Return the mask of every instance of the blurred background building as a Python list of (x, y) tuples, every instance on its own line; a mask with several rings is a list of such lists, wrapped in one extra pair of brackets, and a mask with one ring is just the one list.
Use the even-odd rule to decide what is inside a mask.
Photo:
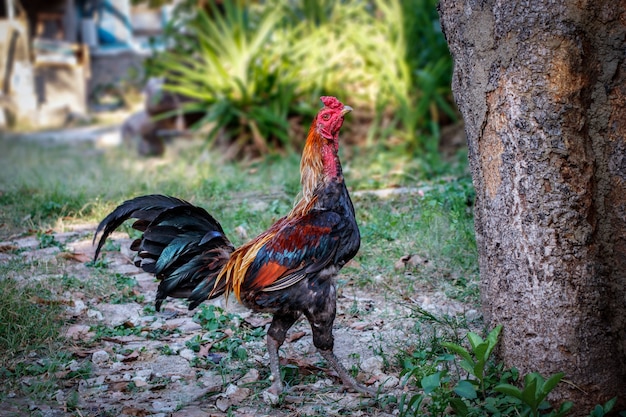
[(99, 88), (116, 82), (132, 73), (139, 77), (142, 71), (142, 62), (151, 51), (150, 46), (159, 36), (167, 19), (167, 7), (151, 9), (144, 5), (131, 6), (130, 0), (0, 0), (0, 126), (15, 125), (27, 125), (37, 127), (51, 127), (64, 125), (70, 117), (79, 117), (87, 113), (89, 98), (97, 94)]

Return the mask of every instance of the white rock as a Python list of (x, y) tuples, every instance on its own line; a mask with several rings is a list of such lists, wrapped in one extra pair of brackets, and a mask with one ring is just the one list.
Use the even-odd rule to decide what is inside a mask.
[(378, 375), (382, 374), (383, 362), (382, 357), (374, 356), (363, 360), (360, 365), (362, 370), (367, 373), (374, 375)]
[(380, 385), (384, 388), (389, 389), (398, 386), (399, 382), (400, 382), (398, 378), (392, 375), (380, 375)]
[(132, 381), (135, 385), (135, 386), (139, 388), (148, 386), (148, 383), (145, 379), (138, 377), (136, 377), (132, 379)]
[(70, 307), (68, 307), (68, 312), (74, 316), (78, 316), (82, 314), (87, 308), (85, 303), (81, 300), (80, 299), (76, 299), (72, 301), (73, 305)]
[(170, 413), (176, 410), (177, 406), (177, 402), (167, 401), (160, 401), (156, 400), (158, 401), (153, 401), (152, 406), (155, 412), (162, 413)]
[(109, 353), (103, 350), (100, 350), (95, 352), (92, 355), (92, 362), (96, 365), (101, 366), (105, 364), (109, 361), (110, 358)]
[(276, 395), (272, 393), (267, 390), (266, 390), (262, 392), (262, 398), (265, 403), (272, 406), (278, 404), (279, 400), (279, 396)]
[(103, 320), (103, 316), (101, 312), (97, 310), (91, 309), (90, 308), (87, 312), (87, 316), (90, 318), (93, 318), (97, 320)]
[(234, 394), (238, 391), (239, 388), (235, 385), (233, 384), (229, 384), (227, 387), (225, 393), (224, 391), (224, 395), (229, 396), (233, 395)]
[(246, 384), (258, 381), (259, 379), (259, 372), (256, 368), (252, 368), (238, 381), (238, 385)]
[(185, 348), (185, 349), (180, 350), (179, 355), (185, 359), (189, 361), (191, 361), (196, 358), (196, 355), (194, 351), (190, 349)]
[(136, 377), (143, 379), (147, 381), (148, 380), (152, 377), (153, 371), (149, 369), (141, 369), (143, 370), (138, 370), (136, 373)]

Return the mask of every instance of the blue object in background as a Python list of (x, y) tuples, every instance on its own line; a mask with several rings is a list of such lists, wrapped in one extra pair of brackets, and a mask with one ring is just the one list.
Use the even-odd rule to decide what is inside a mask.
[(101, 0), (96, 8), (97, 30), (98, 38), (100, 45), (130, 45), (132, 38), (132, 27), (130, 17), (130, 0)]

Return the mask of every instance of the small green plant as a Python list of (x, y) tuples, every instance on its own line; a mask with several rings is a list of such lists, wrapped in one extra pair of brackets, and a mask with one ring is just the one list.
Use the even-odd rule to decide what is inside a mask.
[[(608, 401), (603, 405), (596, 405), (590, 414), (590, 417), (603, 417), (609, 413), (613, 408), (617, 400), (617, 396)], [(622, 411), (619, 415), (626, 415), (626, 411)]]
[(142, 303), (146, 297), (136, 289), (138, 284), (135, 278), (117, 272), (114, 276), (115, 281), (114, 285), (116, 290), (111, 296), (110, 302), (113, 304), (119, 304), (133, 302)]
[(235, 315), (226, 312), (221, 308), (214, 305), (206, 305), (202, 304), (200, 308), (193, 318), (195, 322), (201, 325), (203, 329), (212, 332), (221, 331), (225, 329), (231, 322), (234, 319)]
[(133, 326), (128, 326), (123, 324), (117, 326), (111, 327), (101, 324), (90, 327), (90, 332), (94, 332), (94, 341), (98, 341), (106, 337), (115, 337), (135, 335), (137, 336), (141, 334), (141, 328)]
[(108, 268), (108, 264), (105, 259), (105, 255), (102, 255), (96, 260), (87, 261), (85, 264), (88, 268), (89, 267), (97, 269), (106, 269)]
[(485, 370), (494, 348), (497, 345), (498, 339), (502, 329), (502, 325), (498, 325), (490, 332), (485, 340), (473, 332), (468, 332), (467, 337), (471, 348), (471, 352), (457, 344), (446, 342), (442, 343), (443, 347), (458, 355), (462, 358), (460, 365), (473, 379), (467, 380), (463, 379), (459, 381), (455, 390), (462, 398), (466, 398), (471, 400), (477, 397), (475, 384), (484, 396), (486, 391), (485, 380)]
[(64, 250), (64, 245), (56, 240), (55, 235), (50, 231), (44, 232), (40, 231), (36, 233), (39, 241), (39, 248), (44, 248), (57, 247), (62, 250)]
[(175, 350), (172, 349), (171, 346), (167, 345), (164, 345), (160, 347), (159, 350), (162, 354), (169, 356), (174, 355), (176, 354)]
[[(564, 373), (557, 373), (546, 379), (538, 373), (534, 372), (524, 376), (524, 386), (522, 389), (510, 384), (500, 384), (493, 388), (494, 390), (505, 394), (511, 398), (513, 402), (521, 404), (522, 408), (522, 416), (529, 415), (533, 417), (545, 416), (546, 417), (560, 417), (565, 415), (570, 411), (573, 406), (573, 402), (567, 401), (561, 404), (558, 410), (551, 410), (551, 406), (546, 399), (547, 395), (554, 389), (564, 376)], [(540, 413), (544, 410), (550, 410), (549, 413)]]
[[(516, 369), (504, 370), (502, 364), (495, 364), (491, 356), (503, 327), (499, 325), (490, 332), (485, 339), (472, 332), (468, 332), (469, 349), (455, 343), (441, 341), (440, 346), (456, 354), (460, 359), (457, 366), (465, 372), (454, 376), (450, 371), (456, 363), (455, 356), (445, 355), (436, 357), (434, 361), (428, 362), (423, 352), (415, 357), (418, 362), (405, 362), (405, 374), (415, 378), (416, 385), (423, 391), (412, 395), (405, 394), (397, 399), (401, 417), (420, 416), (425, 411), (434, 416), (443, 416), (452, 409), (456, 415), (466, 417), (477, 417), (487, 415), (501, 416), (516, 415), (538, 417), (560, 417), (566, 415), (574, 405), (570, 402), (565, 402), (556, 410), (551, 409), (551, 405), (545, 398), (563, 378), (563, 373), (555, 374), (546, 380), (538, 373), (531, 373), (525, 376), (523, 389), (518, 388), (513, 384), (517, 382), (519, 375)], [(420, 363), (422, 368), (430, 371), (420, 371)]]

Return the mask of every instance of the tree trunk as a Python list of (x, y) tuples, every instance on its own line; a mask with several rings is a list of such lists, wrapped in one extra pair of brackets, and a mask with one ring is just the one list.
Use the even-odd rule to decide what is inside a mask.
[(483, 307), (489, 325), (504, 324), (499, 354), (508, 366), (517, 366), (522, 373), (537, 371), (546, 376), (563, 370), (566, 382), (559, 385), (553, 400), (569, 399), (575, 402), (577, 414), (588, 415), (592, 406), (620, 395), (620, 409), (625, 408), (626, 392), (626, 0), (564, 0), (525, 2), (514, 0), (442, 0), (439, 8), (442, 24), (455, 64), (452, 89), (466, 124), (471, 171), (477, 195), (475, 212)]

